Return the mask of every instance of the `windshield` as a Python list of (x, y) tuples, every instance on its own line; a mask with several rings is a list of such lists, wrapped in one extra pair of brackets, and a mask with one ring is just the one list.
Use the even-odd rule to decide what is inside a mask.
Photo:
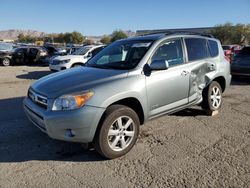
[(132, 41), (120, 41), (116, 42), (105, 48), (88, 62), (86, 66), (93, 67), (109, 69), (122, 69), (127, 70), (135, 68), (141, 60), (151, 45), (153, 41), (134, 41), (130, 40)]
[(73, 53), (71, 54), (76, 55), (84, 55), (92, 48), (90, 47), (83, 47), (77, 50)]

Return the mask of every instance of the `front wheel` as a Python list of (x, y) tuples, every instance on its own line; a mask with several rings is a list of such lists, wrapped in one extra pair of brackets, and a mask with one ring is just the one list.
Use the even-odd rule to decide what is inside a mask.
[(213, 81), (203, 92), (203, 97), (202, 108), (206, 110), (208, 112), (212, 112), (220, 109), (222, 105), (222, 90), (220, 85), (217, 81)]
[(139, 126), (140, 124), (139, 119), (135, 111), (128, 107), (121, 105), (113, 105), (107, 109), (104, 115), (104, 119), (101, 124), (97, 132), (94, 142), (95, 149), (103, 156), (106, 158), (111, 159), (119, 157), (129, 152), (135, 144), (138, 137), (139, 131)]
[(3, 58), (2, 61), (2, 65), (5, 66), (10, 66), (11, 62), (9, 58)]

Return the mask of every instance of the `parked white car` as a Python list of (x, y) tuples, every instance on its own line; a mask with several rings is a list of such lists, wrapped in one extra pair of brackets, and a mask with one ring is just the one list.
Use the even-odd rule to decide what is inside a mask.
[(56, 57), (51, 59), (49, 65), (50, 70), (53, 71), (59, 71), (67, 69), (74, 67), (81, 66), (81, 65), (86, 63), (89, 59), (95, 55), (105, 47), (105, 45), (87, 45), (74, 52), (74, 53), (70, 55), (60, 56), (56, 56)]

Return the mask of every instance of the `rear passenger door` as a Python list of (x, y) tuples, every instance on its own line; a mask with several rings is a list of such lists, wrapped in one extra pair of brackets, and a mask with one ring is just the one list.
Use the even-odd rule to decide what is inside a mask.
[(149, 64), (154, 60), (167, 60), (169, 64), (169, 68), (166, 70), (156, 71), (152, 71), (150, 75), (146, 76), (146, 82), (148, 101), (149, 116), (152, 117), (160, 115), (179, 107), (184, 105), (188, 103), (189, 81), (189, 71), (188, 66), (185, 61), (183, 50), (183, 43), (181, 38), (167, 40), (160, 44), (156, 50), (153, 54), (148, 63)]
[(38, 57), (39, 53), (38, 55), (39, 51), (37, 48), (30, 48), (29, 50), (28, 59), (29, 63), (32, 63), (37, 61)]
[[(216, 40), (211, 43), (206, 40), (208, 39), (202, 38), (185, 38), (185, 42), (188, 60), (188, 62), (190, 69), (190, 83), (189, 98), (189, 102), (197, 101), (198, 100), (202, 98), (202, 91), (206, 86), (206, 75), (208, 72), (215, 71), (216, 69), (216, 65), (214, 61), (210, 59), (211, 55), (210, 56), (210, 51), (208, 46), (215, 45), (214, 42), (217, 44)], [(218, 46), (217, 49), (218, 50)]]

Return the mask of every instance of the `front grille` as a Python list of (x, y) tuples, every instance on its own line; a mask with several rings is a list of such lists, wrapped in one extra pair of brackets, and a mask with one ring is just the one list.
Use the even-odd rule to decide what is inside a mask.
[(41, 129), (42, 131), (46, 132), (46, 128), (44, 122), (44, 118), (32, 110), (26, 105), (25, 106), (25, 111), (27, 115), (31, 122)]
[(28, 98), (36, 104), (41, 107), (47, 109), (48, 103), (47, 97), (41, 95), (35, 92), (30, 89), (29, 88), (28, 94)]

